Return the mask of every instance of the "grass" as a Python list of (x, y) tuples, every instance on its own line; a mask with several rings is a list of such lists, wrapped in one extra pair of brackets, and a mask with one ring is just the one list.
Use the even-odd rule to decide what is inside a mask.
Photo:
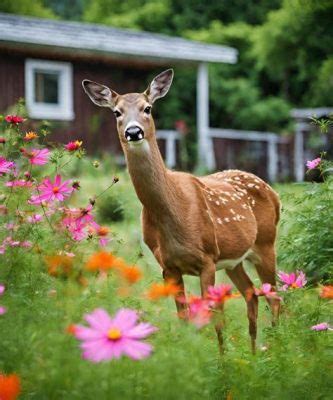
[[(160, 399), (165, 400), (202, 399), (332, 399), (333, 381), (333, 332), (311, 332), (309, 326), (330, 319), (333, 305), (319, 298), (316, 289), (312, 288), (298, 290), (286, 295), (279, 326), (273, 329), (270, 325), (270, 313), (264, 300), (260, 300), (258, 350), (256, 355), (251, 355), (247, 328), (246, 308), (243, 299), (233, 299), (226, 305), (226, 326), (224, 332), (226, 347), (224, 357), (219, 357), (214, 329), (208, 326), (199, 331), (177, 319), (173, 302), (168, 299), (153, 304), (142, 295), (152, 282), (161, 280), (160, 267), (142, 242), (139, 222), (140, 206), (126, 173), (120, 173), (120, 182), (111, 189), (120, 198), (125, 210), (125, 220), (111, 225), (114, 238), (111, 248), (130, 262), (137, 262), (144, 272), (144, 279), (134, 286), (130, 296), (123, 297), (118, 294), (119, 283), (113, 275), (103, 281), (91, 277), (87, 287), (83, 288), (72, 281), (52, 278), (46, 274), (43, 258), (33, 253), (22, 253), (14, 249), (9, 265), (1, 265), (0, 277), (8, 289), (0, 300), (8, 309), (8, 313), (0, 317), (0, 370), (7, 373), (16, 372), (21, 376), (23, 388), (21, 399), (70, 400), (77, 399)], [(95, 365), (82, 359), (77, 341), (65, 331), (70, 323), (82, 323), (82, 316), (97, 307), (103, 307), (112, 313), (123, 306), (145, 311), (142, 318), (159, 327), (159, 331), (149, 339), (155, 350), (150, 358), (139, 362), (123, 359)], [(75, 200), (79, 205), (87, 201), (87, 194), (97, 193), (110, 184), (113, 177), (106, 174), (97, 180), (94, 172), (84, 173), (77, 170), (83, 190)], [(292, 193), (303, 188), (298, 185), (278, 185), (277, 190), (289, 200), (284, 206), (292, 208)], [(186, 277), (186, 282), (192, 291), (198, 293), (198, 278)], [(219, 271), (217, 281), (227, 281), (224, 273)], [(257, 286), (259, 281), (250, 269)], [(286, 234), (288, 229), (284, 226), (282, 234)]]

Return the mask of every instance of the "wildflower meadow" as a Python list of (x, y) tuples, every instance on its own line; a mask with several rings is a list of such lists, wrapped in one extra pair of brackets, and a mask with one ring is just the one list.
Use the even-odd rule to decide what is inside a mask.
[[(258, 342), (256, 354), (252, 354), (249, 342), (245, 302), (221, 270), (217, 275), (217, 285), (209, 288), (206, 298), (200, 297), (198, 279), (190, 277), (185, 278), (190, 291), (188, 298), (188, 318), (178, 318), (173, 300), (180, 290), (173, 281), (164, 282), (157, 262), (142, 241), (140, 223), (140, 206), (126, 172), (117, 169), (107, 157), (96, 160), (87, 157), (80, 137), (68, 143), (56, 144), (49, 141), (49, 131), (45, 123), (28, 130), (29, 121), (22, 117), (18, 108), (16, 114), (1, 117), (0, 144), (0, 394), (0, 400), (30, 399), (239, 399), (331, 399), (333, 391), (333, 353), (332, 194), (331, 163), (323, 157), (308, 161), (307, 168), (320, 169), (324, 182), (298, 185), (286, 184), (277, 186), (283, 205), (278, 254), (278, 287), (274, 288), (268, 283), (261, 284), (254, 273), (255, 295), (259, 297)], [(223, 306), (224, 312), (223, 335), (225, 352), (219, 353), (213, 325)], [(279, 323), (272, 328), (270, 312), (267, 301), (271, 298), (281, 298), (282, 307)], [(106, 218), (106, 201), (113, 208), (120, 205), (122, 212)], [(247, 264), (247, 269), (252, 276), (252, 267)]]

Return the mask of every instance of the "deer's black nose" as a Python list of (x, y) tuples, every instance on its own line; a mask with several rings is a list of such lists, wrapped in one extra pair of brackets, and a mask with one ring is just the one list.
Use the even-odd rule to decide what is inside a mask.
[(141, 128), (135, 125), (128, 127), (125, 132), (125, 136), (128, 142), (129, 141), (139, 141), (143, 139), (144, 137), (144, 133)]

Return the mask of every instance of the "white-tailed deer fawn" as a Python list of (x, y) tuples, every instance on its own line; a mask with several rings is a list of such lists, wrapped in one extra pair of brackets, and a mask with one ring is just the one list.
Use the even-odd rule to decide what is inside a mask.
[[(275, 251), (276, 227), (279, 219), (280, 203), (277, 195), (268, 184), (252, 174), (236, 170), (229, 170), (198, 178), (188, 173), (169, 171), (165, 166), (157, 144), (154, 121), (151, 113), (153, 104), (157, 99), (165, 96), (171, 85), (173, 77), (173, 70), (169, 69), (156, 76), (144, 93), (132, 93), (120, 95), (103, 85), (87, 80), (83, 80), (83, 88), (92, 101), (99, 106), (111, 108), (116, 118), (119, 137), (126, 159), (129, 172), (138, 197), (143, 206), (142, 215), (142, 226), (144, 240), (153, 253), (162, 268), (164, 280), (173, 280), (182, 288), (176, 301), (178, 312), (186, 315), (186, 304), (180, 299), (185, 297), (183, 278), (184, 274), (200, 276), (202, 296), (206, 293), (208, 286), (214, 285), (216, 269), (225, 268), (227, 274), (246, 300), (252, 348), (254, 351), (257, 327), (258, 300), (254, 292), (254, 286), (243, 267), (243, 260), (252, 260), (263, 283), (276, 284), (275, 269), (276, 256)], [(279, 308), (279, 299), (272, 297), (269, 301), (273, 314), (273, 322), (278, 318)], [(216, 326), (221, 348), (222, 343), (221, 326)]]

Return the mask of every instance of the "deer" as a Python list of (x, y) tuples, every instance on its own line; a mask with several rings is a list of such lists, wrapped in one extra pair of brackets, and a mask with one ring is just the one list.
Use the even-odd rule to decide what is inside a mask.
[[(95, 105), (111, 109), (116, 118), (118, 135), (124, 153), (129, 174), (138, 198), (142, 205), (141, 223), (144, 241), (151, 251), (161, 267), (164, 280), (175, 282), (180, 289), (175, 299), (178, 315), (184, 318), (187, 312), (183, 275), (199, 276), (202, 297), (206, 295), (209, 286), (215, 286), (215, 272), (222, 268), (246, 301), (252, 352), (256, 347), (258, 308), (258, 300), (253, 283), (244, 268), (245, 259), (253, 263), (262, 283), (270, 283), (274, 289), (276, 285), (276, 259), (275, 244), (280, 211), (280, 203), (278, 195), (268, 184), (253, 174), (238, 170), (227, 170), (204, 176), (195, 176), (189, 173), (170, 170), (166, 168), (158, 146), (152, 109), (156, 100), (165, 96), (171, 87), (174, 74), (173, 69), (168, 69), (155, 77), (143, 93), (135, 93), (119, 94), (107, 86), (85, 79), (82, 83), (84, 90)], [(279, 298), (266, 298), (272, 311), (272, 324), (277, 323), (280, 307)], [(222, 321), (215, 326), (221, 353), (223, 350)]]

